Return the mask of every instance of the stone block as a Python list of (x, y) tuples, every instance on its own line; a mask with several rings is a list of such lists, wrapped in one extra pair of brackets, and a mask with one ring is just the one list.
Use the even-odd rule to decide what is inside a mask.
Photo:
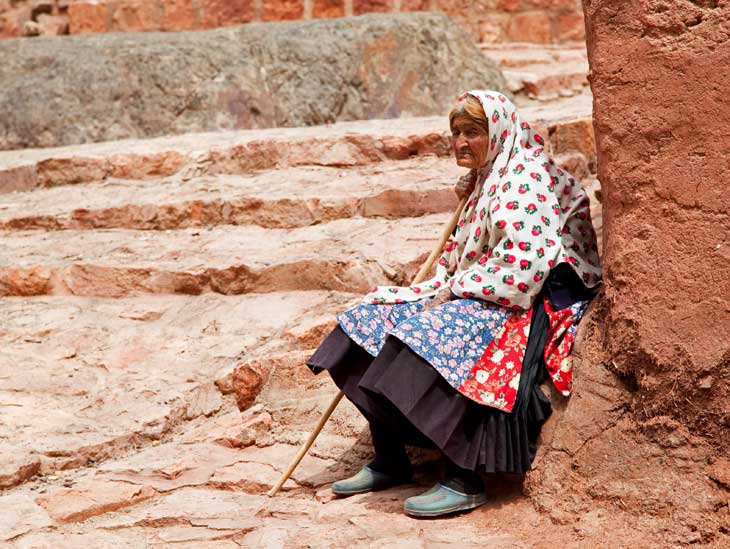
[(313, 0), (313, 18), (320, 18), (343, 17), (345, 14), (345, 0)]
[(48, 36), (55, 36), (68, 34), (69, 28), (67, 16), (59, 16), (49, 15), (44, 13), (44, 14), (39, 15), (37, 21), (41, 35)]
[(355, 15), (376, 12), (390, 12), (392, 9), (392, 0), (353, 0), (353, 10)]
[(110, 22), (108, 6), (105, 1), (73, 2), (68, 5), (69, 32), (71, 34), (103, 33), (108, 31)]
[(113, 31), (152, 31), (162, 29), (162, 19), (163, 13), (162, 6), (157, 2), (146, 0), (127, 0), (118, 4), (112, 5), (111, 27)]
[(556, 123), (550, 127), (549, 132), (550, 145), (553, 153), (557, 154), (569, 152), (581, 152), (592, 162), (596, 154), (596, 146), (593, 127), (593, 123), (591, 118), (582, 118), (575, 120)]
[(509, 23), (510, 16), (503, 14), (495, 13), (491, 13), (479, 21), (478, 32), (480, 43), (500, 43), (504, 41), (507, 27)]
[(199, 4), (202, 10), (202, 24), (203, 28), (212, 28), (222, 26), (235, 25), (249, 22), (255, 19), (254, 0), (199, 0)]
[[(456, 96), (475, 82), (488, 87), (502, 87), (505, 82), (500, 72), (453, 21), (442, 14), (413, 12), (248, 25), (231, 29), (189, 33), (147, 33), (132, 40), (120, 32), (53, 43), (54, 63), (48, 66), (49, 37), (25, 41), (23, 49), (0, 40), (0, 146), (4, 148), (48, 147), (87, 142), (191, 132), (286, 126), (312, 126), (343, 120), (439, 115), (447, 112)], [(253, 15), (250, 1), (199, 0), (198, 4), (208, 8), (206, 25), (232, 24)], [(69, 176), (67, 170), (58, 170), (59, 181)], [(340, 143), (349, 150), (355, 141)], [(184, 66), (186, 70), (171, 70), (170, 66)], [(282, 51), (295, 51), (296, 55), (281, 55)], [(100, 176), (110, 173), (101, 165)]]
[(200, 23), (198, 13), (193, 0), (162, 0), (163, 15), (162, 30), (173, 31), (189, 30), (198, 28)]
[(263, 0), (262, 9), (262, 19), (265, 21), (278, 21), (302, 19), (304, 11), (304, 4), (303, 0)]
[(136, 486), (124, 482), (96, 481), (90, 481), (76, 488), (65, 490), (61, 490), (51, 495), (39, 498), (35, 501), (45, 509), (54, 520), (61, 523), (85, 521), (89, 518), (136, 504), (151, 498), (156, 494), (155, 490), (147, 486)]
[(511, 18), (507, 27), (507, 38), (511, 41), (517, 42), (538, 43), (546, 44), (551, 42), (552, 38), (551, 24), (550, 20), (543, 11), (534, 11), (517, 14)]
[(497, 9), (508, 12), (514, 12), (519, 11), (522, 7), (522, 0), (499, 0), (497, 4)]
[(429, 0), (402, 0), (401, 7), (401, 11), (418, 11), (427, 10), (430, 8), (430, 4)]
[(582, 12), (569, 12), (567, 13), (559, 14), (556, 19), (556, 38), (558, 42), (577, 41), (585, 41), (585, 24)]

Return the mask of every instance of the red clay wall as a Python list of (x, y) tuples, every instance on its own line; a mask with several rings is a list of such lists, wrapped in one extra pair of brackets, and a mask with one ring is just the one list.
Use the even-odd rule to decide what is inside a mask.
[(730, 202), (727, 195), (730, 178), (730, 104), (728, 97), (730, 83), (730, 0), (583, 0), (589, 29), (587, 39), (594, 104), (594, 127), (597, 140), (598, 172), (604, 195), (604, 265), (609, 314), (607, 324), (608, 346), (612, 367), (636, 384), (636, 410), (643, 416), (667, 415), (678, 419), (720, 447), (730, 449)]
[[(274, 21), (348, 16), (376, 12), (388, 12), (428, 10), (444, 12), (458, 20), (480, 42), (513, 42), (558, 43), (583, 40), (585, 35), (580, 0), (86, 0), (80, 1), (48, 0), (47, 4), (60, 4), (59, 10), (67, 19), (69, 32), (73, 34), (124, 31), (173, 31), (210, 28), (256, 21)], [(24, 23), (30, 19), (30, 2), (25, 0), (0, 0), (0, 37), (22, 36)], [(40, 34), (52, 34), (42, 29)]]

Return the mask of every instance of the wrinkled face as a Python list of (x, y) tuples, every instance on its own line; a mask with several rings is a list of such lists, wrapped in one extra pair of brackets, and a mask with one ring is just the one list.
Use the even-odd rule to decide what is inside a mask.
[(489, 147), (489, 136), (486, 130), (477, 124), (468, 117), (460, 116), (456, 116), (451, 126), (452, 138), (452, 146), (456, 161), (459, 166), (471, 169), (480, 168), (485, 164), (487, 158)]

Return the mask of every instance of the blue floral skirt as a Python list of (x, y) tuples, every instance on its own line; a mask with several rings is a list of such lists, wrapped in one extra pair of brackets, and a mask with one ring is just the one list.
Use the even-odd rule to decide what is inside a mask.
[(523, 372), (524, 379), (532, 381), (520, 390), (524, 404), (511, 413), (479, 404), (458, 392), (456, 388), (510, 314), (508, 310), (479, 300), (456, 299), (431, 307), (425, 302), (384, 305), (357, 305), (338, 316), (339, 324), (322, 343), (306, 364), (316, 373), (327, 370), (335, 383), (370, 422), (376, 421), (396, 432), (405, 444), (439, 449), (459, 467), (483, 473), (505, 472), (523, 473), (529, 470), (536, 450), (536, 441), (542, 425), (551, 412), (551, 406), (538, 384), (544, 371), (541, 359), (547, 332), (547, 319), (544, 309), (534, 311), (528, 347), (539, 352), (527, 352)]
[(431, 365), (453, 388), (458, 389), (473, 366), (513, 312), (509, 309), (482, 300), (462, 298), (429, 307), (431, 299), (415, 302), (389, 305), (359, 304), (338, 315), (339, 325), (350, 338), (374, 357), (381, 351), (389, 334), (404, 343)]

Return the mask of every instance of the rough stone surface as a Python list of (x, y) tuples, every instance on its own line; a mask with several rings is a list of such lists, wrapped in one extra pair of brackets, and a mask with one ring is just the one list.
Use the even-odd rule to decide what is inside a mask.
[(140, 487), (121, 482), (90, 482), (69, 490), (61, 490), (49, 496), (42, 497), (36, 500), (56, 522), (77, 522), (86, 520), (97, 515), (109, 512), (147, 500), (154, 496), (155, 491), (148, 487)]
[(39, 458), (22, 449), (4, 444), (0, 445), (0, 489), (8, 488), (24, 482), (36, 475), (40, 470), (41, 463)]
[(604, 219), (606, 296), (609, 304), (607, 343), (614, 368), (637, 386), (633, 406), (641, 417), (666, 416), (673, 417), (723, 451), (730, 452), (730, 339), (722, 334), (730, 333), (730, 272), (720, 267), (730, 261), (730, 210), (725, 183), (730, 176), (730, 164), (727, 159), (727, 131), (730, 121), (725, 93), (730, 81), (727, 71), (718, 69), (730, 64), (730, 3), (644, 0), (640, 2), (592, 0), (584, 2), (589, 24), (588, 49), (591, 63), (599, 169), (606, 209)]
[(256, 24), (184, 34), (146, 34), (131, 41), (124, 35), (61, 38), (41, 37), (34, 40), (9, 40), (0, 42), (0, 81), (0, 149), (55, 146), (75, 143), (219, 129), (312, 125), (342, 120), (445, 114), (459, 92), (476, 87), (503, 88), (502, 75), (447, 16), (412, 12), (407, 14), (272, 24)]

